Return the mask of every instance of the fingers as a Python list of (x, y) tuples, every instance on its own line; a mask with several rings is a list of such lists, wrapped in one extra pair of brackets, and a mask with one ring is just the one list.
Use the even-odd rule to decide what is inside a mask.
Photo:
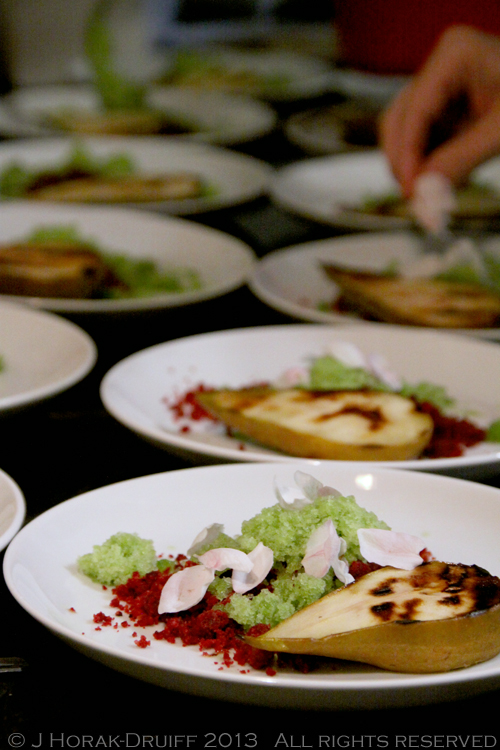
[(500, 99), (489, 111), (486, 115), (461, 133), (437, 149), (426, 159), (422, 160), (419, 171), (436, 171), (446, 176), (453, 184), (458, 185), (466, 179), (472, 170), (487, 159), (499, 153), (500, 149)]
[[(380, 144), (386, 154), (390, 166), (401, 186), (404, 196), (411, 196), (415, 179), (422, 171), (431, 169), (440, 171), (455, 184), (463, 179), (477, 164), (500, 150), (500, 114), (493, 106), (487, 115), (483, 114), (471, 128), (454, 137), (443, 146), (437, 148), (428, 159), (426, 153), (432, 126), (445, 111), (450, 102), (460, 94), (475, 96), (482, 85), (481, 78), (493, 77), (488, 67), (492, 62), (492, 55), (499, 56), (500, 42), (496, 39), (466, 27), (454, 27), (444, 34), (420, 73), (400, 94), (382, 117), (380, 128)], [(500, 76), (496, 75), (499, 80), (494, 83), (498, 90), (496, 99), (500, 102)]]

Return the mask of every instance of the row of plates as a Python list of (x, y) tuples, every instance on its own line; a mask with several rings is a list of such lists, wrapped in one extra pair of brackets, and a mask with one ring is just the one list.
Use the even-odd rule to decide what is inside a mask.
[[(162, 344), (135, 354), (114, 366), (101, 382), (101, 397), (110, 414), (150, 443), (203, 461), (234, 461), (218, 466), (201, 467), (140, 478), (95, 490), (55, 506), (20, 530), (25, 514), (23, 494), (7, 475), (0, 471), (0, 545), (9, 544), (4, 560), (4, 578), (13, 596), (30, 615), (81, 652), (129, 675), (172, 689), (220, 699), (296, 708), (347, 708), (355, 704), (364, 708), (404, 706), (471, 695), (500, 685), (500, 656), (470, 668), (439, 674), (397, 674), (350, 663), (308, 674), (281, 672), (272, 677), (258, 671), (224, 668), (197, 650), (154, 640), (151, 627), (144, 631), (152, 646), (140, 650), (124, 629), (96, 629), (91, 621), (95, 612), (113, 613), (102, 587), (91, 583), (76, 571), (75, 559), (120, 530), (152, 539), (157, 550), (183, 554), (201, 527), (222, 521), (229, 534), (237, 533), (242, 521), (275, 501), (273, 481), (290, 485), (296, 468), (311, 473), (324, 483), (356, 496), (362, 506), (374, 511), (395, 529), (422, 536), (435, 556), (496, 571), (496, 529), (500, 519), (499, 490), (463, 478), (481, 478), (499, 467), (499, 445), (483, 444), (458, 459), (370, 465), (345, 462), (296, 460), (209, 432), (183, 431), (168, 408), (186, 389), (200, 384), (237, 386), (276, 377), (282, 370), (323, 352), (334, 340), (349, 340), (365, 350), (383, 353), (394, 369), (413, 382), (422, 379), (444, 385), (464, 408), (491, 419), (499, 416), (500, 351), (497, 344), (454, 335), (373, 324), (354, 327), (306, 325), (258, 328), (201, 335)], [(0, 315), (18, 335), (4, 346), (5, 376), (12, 367), (12, 382), (20, 382), (33, 367), (33, 350), (26, 354), (22, 343), (36, 337), (36, 369), (49, 375), (44, 396), (73, 383), (90, 369), (96, 356), (93, 344), (76, 326), (50, 313), (31, 310), (26, 306), (1, 303)], [(55, 373), (51, 384), (50, 370), (63, 354), (73, 365), (73, 373)], [(49, 340), (53, 349), (44, 356)]]

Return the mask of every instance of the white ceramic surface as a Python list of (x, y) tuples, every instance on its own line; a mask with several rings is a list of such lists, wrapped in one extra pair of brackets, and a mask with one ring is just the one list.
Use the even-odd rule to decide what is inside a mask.
[[(392, 193), (397, 194), (399, 189), (382, 153), (376, 149), (363, 152), (349, 153), (306, 159), (281, 168), (274, 177), (271, 187), (271, 196), (276, 203), (298, 214), (325, 224), (349, 229), (382, 231), (407, 228), (411, 222), (403, 218), (375, 215), (352, 209), (361, 208), (367, 199), (385, 196)], [(472, 177), (479, 182), (487, 183), (500, 192), (500, 158), (495, 158), (474, 170)]]
[[(346, 325), (360, 322), (360, 318), (353, 313), (343, 314), (326, 308), (334, 303), (339, 291), (337, 286), (322, 269), (323, 264), (333, 264), (361, 271), (383, 272), (395, 263), (401, 273), (422, 256), (420, 239), (408, 232), (378, 233), (352, 234), (338, 238), (315, 241), (277, 250), (268, 254), (257, 263), (249, 283), (251, 290), (266, 304), (297, 319), (312, 322)], [(461, 329), (454, 332), (490, 339), (500, 339), (500, 327), (479, 329)], [(500, 239), (492, 239), (483, 245), (500, 260)]]
[(14, 480), (7, 474), (0, 469), (0, 551), (5, 548), (21, 527), (24, 521), (26, 512), (26, 504), (24, 496), (20, 488)]
[[(307, 364), (308, 358), (324, 354), (333, 341), (351, 341), (367, 353), (376, 352), (385, 356), (390, 367), (410, 383), (425, 381), (444, 386), (464, 409), (471, 410), (487, 422), (500, 417), (500, 349), (497, 344), (454, 335), (375, 324), (357, 326), (289, 325), (225, 331), (189, 337), (154, 346), (134, 354), (115, 365), (105, 376), (101, 385), (101, 396), (105, 406), (116, 419), (141, 436), (164, 448), (192, 456), (241, 462), (298, 460), (205, 428), (203, 423), (187, 420), (188, 432), (181, 431), (184, 421), (178, 421), (169, 406), (185, 393), (201, 384), (211, 388), (238, 387), (276, 380), (284, 371), (294, 366)], [(461, 474), (484, 474), (497, 469), (500, 461), (500, 444), (483, 443), (471, 449), (462, 457), (384, 463), (392, 467)], [(344, 465), (352, 462), (331, 462), (335, 465)]]
[[(274, 480), (291, 485), (295, 469), (304, 465), (263, 464), (239, 465), (186, 469), (130, 480), (89, 492), (55, 506), (25, 526), (11, 542), (4, 559), (4, 575), (8, 587), (21, 606), (38, 621), (84, 654), (129, 675), (167, 688), (223, 700), (305, 709), (375, 708), (406, 706), (464, 697), (500, 686), (500, 656), (474, 667), (441, 674), (417, 674), (395, 673), (345, 662), (333, 671), (320, 670), (305, 674), (279, 671), (274, 677), (252, 670), (244, 674), (239, 666), (220, 668), (213, 657), (203, 656), (196, 647), (184, 647), (151, 638), (155, 628), (97, 628), (91, 619), (95, 613), (115, 614), (109, 606), (110, 594), (78, 573), (76, 559), (118, 531), (131, 532), (152, 540), (158, 553), (184, 553), (198, 532), (211, 522), (221, 522), (229, 534), (239, 533), (241, 522), (275, 502)], [(498, 528), (500, 524), (500, 490), (488, 486), (424, 473), (350, 468), (317, 463), (310, 471), (316, 478), (346, 494), (354, 494), (360, 505), (375, 512), (395, 529), (420, 536), (438, 559), (476, 564), (498, 574)], [(133, 630), (151, 640), (150, 648), (141, 649), (134, 644)]]
[[(193, 133), (165, 137), (186, 140), (192, 140), (221, 145), (232, 145), (249, 141), (266, 134), (272, 130), (276, 122), (276, 112), (268, 105), (250, 98), (218, 92), (186, 90), (175, 87), (151, 87), (146, 100), (150, 106), (194, 125)], [(58, 129), (47, 124), (47, 118), (65, 110), (77, 110), (92, 112), (99, 110), (99, 100), (94, 89), (89, 86), (58, 85), (50, 86), (18, 88), (0, 100), (0, 134), (7, 136), (40, 136), (55, 135)]]
[(40, 227), (70, 227), (76, 229), (79, 236), (93, 242), (104, 251), (136, 259), (151, 260), (166, 271), (177, 268), (189, 268), (197, 271), (203, 286), (199, 289), (177, 293), (164, 293), (153, 296), (124, 299), (63, 299), (36, 297), (17, 297), (4, 295), (4, 299), (27, 303), (34, 307), (60, 312), (100, 313), (157, 309), (181, 306), (217, 297), (242, 285), (250, 275), (255, 258), (253, 251), (243, 242), (227, 234), (182, 218), (160, 215), (136, 209), (41, 203), (21, 201), (0, 204), (0, 243), (23, 239)]
[(0, 372), (0, 413), (30, 405), (63, 391), (80, 381), (94, 366), (97, 355), (96, 346), (87, 333), (73, 323), (51, 313), (33, 310), (24, 305), (0, 301), (0, 354), (3, 366)]
[(198, 213), (236, 205), (254, 199), (267, 191), (273, 170), (260, 160), (219, 147), (206, 144), (165, 139), (160, 136), (144, 137), (97, 136), (74, 139), (69, 137), (7, 141), (0, 144), (0, 173), (13, 163), (36, 170), (51, 169), (65, 164), (76, 142), (81, 143), (87, 152), (98, 159), (123, 154), (130, 158), (137, 174), (158, 175), (180, 172), (194, 173), (211, 189), (209, 193), (197, 198), (179, 200), (127, 203), (128, 207), (134, 206), (146, 210), (160, 211), (178, 215)]

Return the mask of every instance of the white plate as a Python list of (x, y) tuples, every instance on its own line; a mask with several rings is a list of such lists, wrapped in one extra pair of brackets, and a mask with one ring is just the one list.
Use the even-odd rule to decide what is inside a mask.
[[(418, 238), (410, 233), (376, 233), (349, 235), (344, 237), (317, 241), (281, 249), (268, 254), (256, 264), (249, 286), (258, 298), (273, 308), (304, 321), (345, 325), (360, 322), (360, 318), (353, 314), (344, 314), (325, 309), (325, 305), (332, 304), (338, 295), (338, 288), (322, 269), (324, 263), (345, 266), (356, 270), (380, 272), (386, 270), (394, 261), (401, 272), (421, 255), (421, 244)], [(459, 329), (454, 332), (490, 339), (500, 339), (500, 327), (485, 329)], [(500, 259), (500, 240), (496, 239), (483, 244)]]
[[(445, 386), (460, 405), (485, 416), (489, 421), (500, 417), (500, 349), (497, 344), (429, 331), (415, 330), (376, 324), (365, 324), (361, 326), (333, 327), (309, 325), (271, 326), (198, 335), (158, 345), (129, 356), (110, 369), (102, 381), (101, 396), (105, 406), (116, 419), (143, 437), (167, 449), (194, 455), (241, 462), (299, 460), (220, 434), (201, 430), (196, 422), (190, 422), (191, 432), (180, 432), (183, 422), (178, 422), (168, 406), (187, 391), (201, 384), (210, 387), (242, 387), (254, 383), (273, 381), (290, 367), (307, 364), (310, 357), (322, 355), (333, 340), (350, 341), (357, 344), (365, 353), (378, 352), (385, 356), (391, 368), (412, 383), (425, 381)], [(487, 473), (499, 468), (500, 445), (483, 443), (459, 458), (388, 462), (384, 466), (450, 473)], [(349, 462), (332, 462), (341, 466)]]
[[(259, 464), (254, 465), (228, 465), (180, 470), (131, 480), (89, 492), (55, 506), (24, 527), (8, 547), (4, 562), (4, 578), (14, 597), (30, 615), (81, 652), (117, 670), (167, 688), (218, 699), (304, 709), (363, 708), (406, 706), (463, 697), (500, 686), (500, 656), (474, 667), (441, 674), (395, 674), (366, 666), (345, 663), (334, 671), (323, 670), (307, 674), (280, 672), (272, 677), (255, 670), (243, 674), (240, 666), (220, 668), (213, 657), (203, 656), (196, 647), (184, 647), (151, 638), (155, 628), (96, 628), (91, 618), (97, 612), (114, 615), (115, 610), (109, 607), (110, 594), (77, 572), (76, 559), (117, 532), (134, 532), (153, 541), (157, 553), (184, 553), (200, 529), (215, 521), (223, 523), (228, 534), (239, 534), (241, 522), (276, 502), (273, 487), (275, 477), (284, 484), (293, 484), (293, 472), (299, 465)], [(500, 525), (500, 489), (461, 480), (411, 472), (354, 469), (318, 463), (310, 472), (322, 482), (356, 498), (360, 505), (375, 512), (395, 529), (423, 537), (427, 546), (440, 559), (478, 565), (498, 574), (498, 529)], [(134, 645), (133, 630), (151, 639), (151, 646), (142, 650)]]
[[(290, 142), (302, 149), (310, 156), (314, 157), (354, 151), (365, 150), (369, 147), (374, 148), (371, 144), (372, 138), (370, 138), (370, 145), (356, 143), (346, 137), (346, 125), (347, 109), (354, 111), (354, 105), (346, 104), (332, 105), (298, 112), (289, 117), (284, 124), (283, 129), (285, 135)], [(367, 124), (370, 111), (365, 104), (360, 111), (366, 112)], [(375, 115), (376, 109), (373, 108), (373, 119)]]
[(164, 293), (149, 297), (122, 299), (74, 299), (9, 296), (4, 294), (3, 299), (27, 303), (34, 307), (60, 312), (101, 313), (158, 309), (181, 306), (206, 300), (222, 295), (242, 285), (251, 273), (255, 257), (253, 252), (246, 244), (227, 234), (178, 217), (164, 216), (126, 208), (34, 203), (24, 201), (0, 204), (0, 244), (26, 238), (35, 228), (55, 226), (74, 227), (82, 238), (94, 241), (104, 251), (137, 259), (151, 260), (166, 270), (176, 268), (189, 268), (197, 271), (203, 284), (200, 289), (177, 293)]
[(0, 550), (3, 550), (9, 543), (21, 527), (24, 521), (26, 512), (26, 504), (24, 495), (15, 481), (7, 474), (0, 469)]
[(0, 413), (27, 406), (54, 395), (67, 389), (82, 379), (94, 366), (97, 355), (97, 349), (92, 339), (81, 329), (71, 322), (50, 313), (32, 310), (26, 306), (0, 301), (0, 354), (3, 364), (0, 374)]
[[(383, 197), (391, 193), (397, 194), (399, 189), (382, 153), (376, 149), (358, 153), (348, 153), (308, 159), (284, 167), (276, 173), (271, 186), (271, 196), (275, 202), (292, 211), (313, 220), (334, 226), (359, 230), (395, 230), (409, 227), (410, 221), (404, 218), (373, 215), (352, 209), (362, 206), (367, 198)], [(500, 158), (494, 158), (472, 172), (472, 179), (483, 182), (500, 191)]]
[[(286, 50), (240, 50), (213, 46), (194, 52), (193, 56), (199, 61), (196, 71), (197, 77), (195, 85), (199, 88), (204, 88), (243, 93), (273, 101), (291, 101), (320, 95), (331, 90), (337, 84), (332, 66), (327, 62), (314, 56), (299, 54)], [(175, 67), (176, 53), (174, 52), (167, 64), (170, 72)], [(222, 71), (218, 77), (213, 74), (213, 65)], [(241, 84), (237, 83), (240, 72), (244, 76)], [(267, 82), (274, 79), (279, 85)]]
[(335, 68), (332, 75), (332, 88), (348, 97), (364, 99), (385, 107), (401, 90), (411, 79), (406, 75), (386, 75), (346, 68)]
[[(176, 172), (190, 172), (196, 174), (212, 189), (208, 195), (191, 199), (134, 203), (125, 205), (177, 215), (198, 213), (240, 204), (260, 196), (268, 189), (273, 170), (268, 165), (257, 159), (215, 146), (164, 138), (160, 136), (112, 137), (103, 136), (76, 139), (89, 153), (98, 158), (104, 158), (123, 153), (130, 157), (138, 174), (158, 175)], [(65, 164), (76, 141), (69, 137), (45, 139), (30, 139), (0, 143), (0, 173), (13, 163), (35, 169), (43, 169)]]
[[(221, 145), (232, 145), (249, 141), (269, 133), (276, 125), (276, 114), (270, 106), (247, 97), (226, 94), (219, 92), (185, 90), (175, 87), (151, 87), (146, 101), (154, 108), (193, 124), (195, 131), (188, 134), (161, 137), (192, 140)], [(43, 136), (60, 134), (60, 130), (47, 124), (47, 117), (69, 109), (94, 112), (99, 110), (99, 100), (92, 86), (76, 86), (62, 85), (17, 89), (0, 100), (0, 134), (7, 136)]]

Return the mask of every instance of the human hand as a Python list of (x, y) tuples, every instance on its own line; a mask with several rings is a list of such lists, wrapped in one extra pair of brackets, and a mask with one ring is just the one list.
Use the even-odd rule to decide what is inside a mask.
[[(500, 153), (500, 38), (487, 34), (466, 26), (454, 26), (445, 31), (420, 72), (397, 97), (381, 118), (380, 141), (394, 174), (400, 183), (404, 196), (411, 197), (417, 176), (425, 172), (439, 172), (456, 185), (464, 180), (475, 167), (492, 156)], [(448, 139), (429, 153), (428, 146), (432, 128), (453, 101), (457, 101), (461, 97), (467, 97), (467, 114)]]

